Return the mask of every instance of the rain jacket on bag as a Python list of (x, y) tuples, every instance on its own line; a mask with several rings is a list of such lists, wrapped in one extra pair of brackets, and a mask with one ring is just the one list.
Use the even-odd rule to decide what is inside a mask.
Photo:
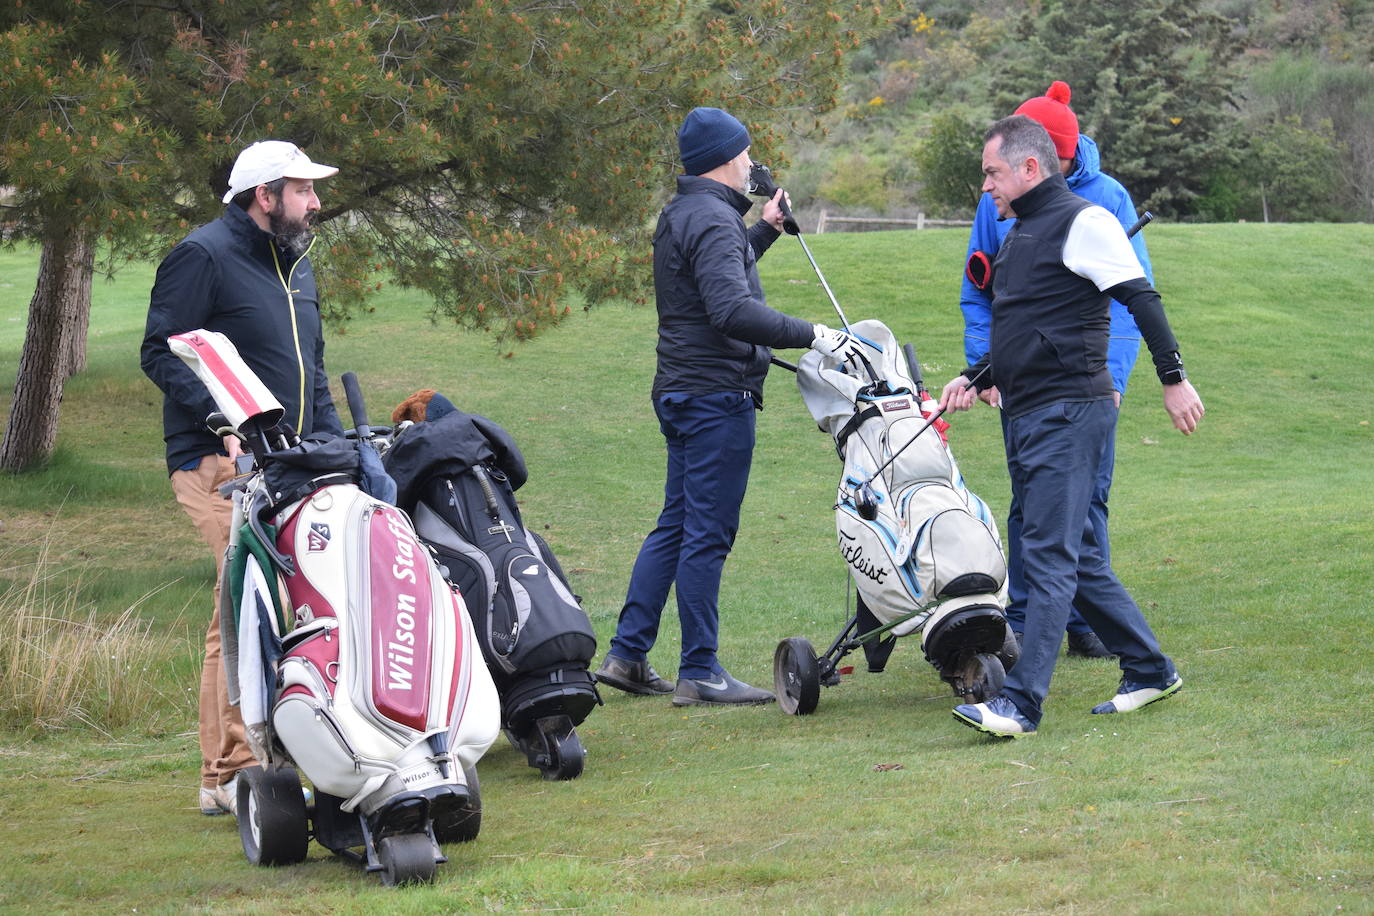
[[(1075, 154), (1075, 169), (1066, 177), (1070, 191), (1110, 211), (1126, 229), (1137, 221), (1135, 206), (1128, 191), (1115, 179), (1101, 171), (1099, 151), (1094, 141), (1086, 135), (1080, 135)], [(1111, 324), (1107, 362), (1114, 389), (1123, 394), (1139, 351), (1141, 336), (1135, 321), (1124, 305), (1114, 300), (1110, 304)], [(990, 291), (979, 290), (965, 275), (962, 282), (960, 304), (964, 316), (966, 358), (969, 365), (976, 363), (988, 350), (990, 335), (991, 309)], [(1000, 220), (992, 196), (985, 193), (980, 198), (974, 220), (967, 255), (982, 250), (990, 260), (996, 255), (1014, 220)], [(1153, 285), (1152, 269), (1142, 232), (1130, 239), (1147, 279)]]

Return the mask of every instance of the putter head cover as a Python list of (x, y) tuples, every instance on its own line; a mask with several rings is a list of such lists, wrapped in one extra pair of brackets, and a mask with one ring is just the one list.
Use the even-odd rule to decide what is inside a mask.
[(844, 329), (832, 329), (816, 323), (813, 327), (814, 338), (809, 347), (822, 355), (858, 369), (861, 365), (864, 358), (862, 345)]
[(977, 250), (970, 255), (967, 261), (965, 271), (966, 276), (975, 287), (980, 290), (986, 290), (991, 286), (993, 273), (991, 260), (985, 252)]

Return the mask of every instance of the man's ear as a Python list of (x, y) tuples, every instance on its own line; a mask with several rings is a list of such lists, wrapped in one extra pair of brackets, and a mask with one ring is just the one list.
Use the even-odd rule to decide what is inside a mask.
[(275, 197), (269, 190), (267, 185), (262, 184), (255, 187), (255, 200), (260, 208), (266, 213), (270, 213), (275, 203)]

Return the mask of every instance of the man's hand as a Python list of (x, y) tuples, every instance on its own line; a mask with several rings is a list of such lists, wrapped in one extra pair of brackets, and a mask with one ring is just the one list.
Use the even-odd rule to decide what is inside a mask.
[(1204, 407), (1191, 382), (1186, 379), (1178, 383), (1163, 386), (1164, 405), (1176, 428), (1185, 435), (1190, 435), (1196, 428), (1205, 411)]
[(762, 212), (762, 219), (779, 232), (783, 232), (784, 217), (780, 203), (785, 200), (790, 209), (790, 198), (782, 188), (778, 188), (774, 196), (765, 203)]
[(963, 374), (948, 382), (944, 388), (940, 397), (940, 407), (947, 411), (961, 411), (969, 409), (977, 398), (977, 391), (969, 385), (969, 380)]
[(242, 452), (242, 444), (240, 439), (236, 436), (231, 435), (223, 437), (223, 443), (229, 459), (232, 463)]
[(977, 398), (992, 407), (1001, 407), (1000, 393), (995, 385), (988, 388), (977, 391)]
[(861, 344), (845, 330), (832, 329), (816, 323), (813, 327), (814, 338), (810, 347), (822, 355), (843, 363), (851, 363), (856, 367), (860, 365), (863, 353)]

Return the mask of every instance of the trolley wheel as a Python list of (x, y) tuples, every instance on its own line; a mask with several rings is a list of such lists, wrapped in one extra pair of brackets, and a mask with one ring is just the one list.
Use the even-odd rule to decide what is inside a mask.
[(384, 837), (377, 845), (377, 857), (382, 867), (380, 874), (382, 885), (389, 887), (407, 884), (432, 883), (437, 865), (433, 844), (428, 835), (423, 833), (404, 833)]
[(237, 790), (238, 827), (244, 852), (250, 863), (261, 866), (294, 864), (305, 860), (309, 841), (309, 822), (301, 783), (295, 768), (282, 767), (265, 770), (258, 765), (239, 771)]
[(818, 660), (811, 643), (803, 637), (792, 637), (781, 641), (775, 651), (774, 664), (774, 686), (780, 708), (789, 715), (806, 715), (814, 712), (818, 704), (821, 684)]
[(987, 701), (999, 693), (1005, 681), (1005, 671), (997, 655), (985, 653), (970, 656), (961, 668), (955, 684), (956, 691), (969, 702), (978, 703)]
[(571, 780), (581, 775), (585, 762), (585, 751), (574, 729), (564, 731), (545, 733), (548, 762), (540, 765), (541, 772), (546, 780)]
[(434, 818), (433, 829), (437, 841), (442, 844), (457, 842), (469, 842), (476, 839), (481, 829), (482, 810), (478, 777), (474, 768), (463, 767), (469, 793), (469, 800), (465, 805), (454, 808)]
[(996, 655), (1001, 664), (1005, 673), (1010, 672), (1019, 659), (1020, 653), (1020, 646), (1012, 629), (1007, 625), (1002, 648)]

